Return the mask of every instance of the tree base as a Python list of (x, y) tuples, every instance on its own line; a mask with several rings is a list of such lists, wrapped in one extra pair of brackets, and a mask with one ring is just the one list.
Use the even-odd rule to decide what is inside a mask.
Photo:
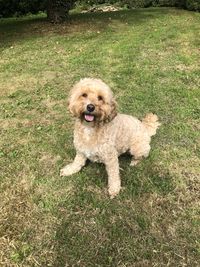
[(61, 23), (65, 21), (68, 17), (69, 7), (63, 4), (62, 1), (54, 0), (50, 0), (48, 1), (47, 12), (47, 19), (52, 23)]

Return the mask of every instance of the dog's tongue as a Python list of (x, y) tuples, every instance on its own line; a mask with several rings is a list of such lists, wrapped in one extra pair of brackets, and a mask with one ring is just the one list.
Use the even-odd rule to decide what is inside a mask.
[(90, 115), (86, 114), (85, 115), (84, 117), (86, 121), (91, 122), (94, 120), (94, 115)]

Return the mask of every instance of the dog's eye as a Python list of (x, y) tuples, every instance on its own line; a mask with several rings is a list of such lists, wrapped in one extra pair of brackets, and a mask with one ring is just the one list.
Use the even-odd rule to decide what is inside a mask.
[(88, 94), (84, 93), (83, 92), (82, 97), (86, 98), (88, 96), (86, 95)]
[(102, 96), (98, 96), (98, 100), (101, 101), (103, 100), (103, 97)]

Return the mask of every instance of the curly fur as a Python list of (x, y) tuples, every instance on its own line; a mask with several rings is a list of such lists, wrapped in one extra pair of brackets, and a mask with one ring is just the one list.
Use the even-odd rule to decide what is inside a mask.
[[(73, 162), (62, 169), (60, 175), (67, 176), (77, 172), (84, 166), (87, 159), (98, 162), (102, 162), (105, 164), (108, 175), (108, 191), (111, 198), (115, 197), (119, 193), (121, 186), (121, 181), (119, 173), (119, 169), (118, 156), (128, 151), (133, 157), (131, 165), (135, 165), (144, 157), (149, 156), (151, 136), (155, 134), (160, 124), (156, 115), (151, 113), (146, 115), (146, 117), (141, 121), (131, 116), (123, 114), (118, 114), (116, 108), (116, 102), (114, 99), (111, 89), (102, 81), (98, 79), (85, 78), (81, 80), (71, 90), (69, 98), (69, 109), (76, 119), (74, 133), (74, 144), (77, 153)], [(95, 110), (91, 112), (87, 111), (87, 106), (91, 104), (94, 106)], [(89, 113), (89, 118), (93, 121), (86, 121), (88, 113)]]

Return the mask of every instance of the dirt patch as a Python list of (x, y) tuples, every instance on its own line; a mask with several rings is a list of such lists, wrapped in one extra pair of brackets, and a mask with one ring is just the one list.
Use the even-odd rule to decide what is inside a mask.
[(33, 120), (23, 119), (12, 118), (12, 119), (3, 120), (2, 118), (0, 121), (0, 125), (1, 129), (5, 130), (22, 127), (30, 127), (36, 125), (50, 125), (51, 123), (51, 121), (50, 120), (45, 118), (37, 119)]
[(51, 155), (47, 153), (44, 153), (42, 157), (41, 157), (39, 161), (44, 164), (50, 166), (54, 165), (57, 161), (61, 159), (61, 157), (59, 155), (55, 156)]
[(0, 96), (7, 95), (11, 94), (19, 90), (31, 91), (35, 90), (38, 86), (43, 86), (47, 83), (55, 79), (58, 75), (58, 73), (54, 71), (44, 71), (38, 75), (36, 75), (24, 73), (20, 75), (16, 75), (11, 77), (2, 77), (1, 81), (1, 85)]
[(34, 90), (36, 86), (38, 83), (38, 79), (34, 77), (31, 75), (26, 75), (24, 74), (22, 75), (10, 77), (7, 77), (1, 80), (1, 87), (0, 96), (12, 94), (18, 90), (25, 90), (29, 91)]
[(87, 10), (83, 10), (82, 13), (86, 13), (97, 12), (110, 12), (122, 10), (122, 8), (109, 5), (105, 6), (91, 7), (91, 8)]

